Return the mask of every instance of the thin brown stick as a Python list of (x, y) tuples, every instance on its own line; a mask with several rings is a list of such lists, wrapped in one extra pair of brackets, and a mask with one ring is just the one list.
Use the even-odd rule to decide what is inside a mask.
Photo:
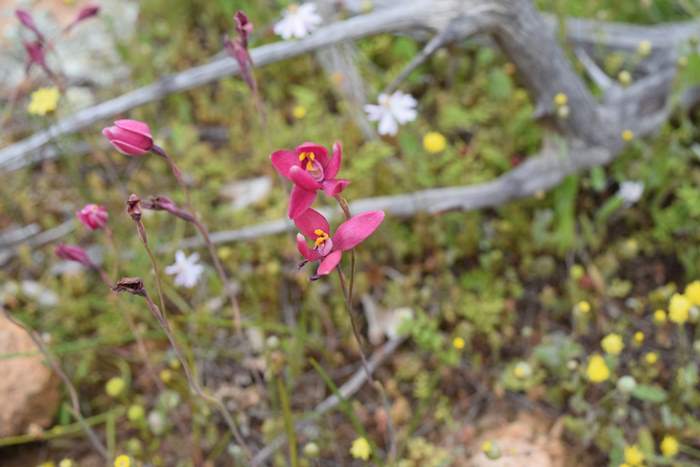
[(57, 374), (64, 384), (69, 395), (72, 407), (71, 411), (83, 430), (96, 451), (100, 454), (101, 457), (108, 461), (109, 457), (107, 450), (95, 432), (85, 420), (81, 413), (79, 397), (77, 391), (69, 378), (44, 344), (41, 336), (27, 325), (16, 319), (2, 306), (0, 309), (7, 320), (23, 329), (30, 337), (53, 370)]

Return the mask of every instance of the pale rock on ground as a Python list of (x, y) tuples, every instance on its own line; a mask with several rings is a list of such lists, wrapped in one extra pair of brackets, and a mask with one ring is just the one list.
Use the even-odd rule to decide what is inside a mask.
[(46, 428), (51, 422), (60, 402), (59, 381), (56, 375), (44, 363), (41, 355), (3, 357), (10, 354), (36, 352), (37, 348), (26, 332), (3, 317), (0, 317), (0, 357), (0, 394), (0, 437), (4, 437), (23, 434), (40, 428)]

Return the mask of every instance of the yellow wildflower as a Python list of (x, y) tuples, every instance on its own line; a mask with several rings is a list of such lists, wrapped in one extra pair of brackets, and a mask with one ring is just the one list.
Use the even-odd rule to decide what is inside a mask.
[(75, 467), (76, 463), (72, 460), (68, 458), (65, 458), (61, 460), (58, 465), (60, 467)]
[(350, 450), (351, 455), (355, 458), (364, 460), (368, 460), (371, 454), (371, 447), (369, 443), (365, 437), (361, 437), (354, 440), (352, 446)]
[(624, 142), (629, 142), (633, 140), (635, 135), (634, 134), (631, 130), (627, 129), (622, 132), (621, 136)]
[(689, 299), (681, 294), (676, 293), (671, 298), (669, 305), (669, 320), (678, 324), (684, 324), (688, 319), (690, 309), (692, 305)]
[(658, 360), (658, 354), (655, 352), (648, 352), (644, 357), (647, 364), (652, 365), (654, 365)]
[(33, 92), (30, 97), (30, 102), (27, 109), (30, 114), (42, 116), (54, 111), (57, 107), (57, 104), (60, 97), (59, 90), (55, 87), (50, 87), (46, 88), (41, 88)]
[(618, 355), (623, 350), (624, 346), (624, 342), (619, 334), (611, 333), (604, 337), (601, 341), (601, 346), (606, 353), (613, 355)]
[(586, 371), (587, 377), (590, 381), (594, 383), (598, 383), (606, 381), (610, 376), (610, 371), (605, 361), (602, 356), (598, 354), (595, 354), (590, 357)]
[(591, 309), (591, 305), (587, 301), (583, 300), (583, 301), (578, 302), (577, 306), (578, 311), (584, 314), (585, 314), (589, 313)]
[(640, 56), (644, 57), (648, 56), (651, 52), (652, 48), (652, 43), (648, 40), (642, 40), (638, 45), (637, 51)]
[(679, 444), (678, 440), (674, 437), (670, 435), (665, 435), (660, 444), (660, 449), (664, 457), (670, 458), (674, 457), (678, 454), (679, 450)]
[(125, 455), (122, 454), (115, 458), (114, 463), (114, 467), (131, 467), (131, 460), (129, 456)]
[(300, 105), (297, 105), (293, 107), (292, 113), (295, 119), (302, 119), (306, 116), (307, 112), (307, 110), (304, 106)]
[(441, 133), (432, 131), (425, 134), (423, 138), (423, 146), (426, 151), (433, 154), (441, 152), (445, 149), (447, 143), (445, 137)]
[(663, 310), (659, 309), (654, 312), (653, 318), (655, 323), (660, 325), (666, 322), (667, 316), (666, 312)]
[(567, 105), (568, 101), (568, 97), (565, 93), (561, 92), (558, 92), (554, 97), (554, 102), (556, 106), (561, 107)]
[(694, 305), (700, 306), (700, 280), (695, 280), (686, 286), (685, 291), (685, 295), (690, 302)]
[(645, 338), (645, 336), (643, 332), (641, 331), (636, 331), (633, 337), (635, 343), (639, 345), (640, 345), (644, 342)]
[(462, 350), (465, 346), (465, 340), (461, 337), (455, 337), (452, 342), (454, 348), (458, 350)]
[(632, 445), (624, 447), (624, 459), (626, 463), (632, 467), (639, 467), (643, 465), (645, 459), (643, 453), (637, 445)]

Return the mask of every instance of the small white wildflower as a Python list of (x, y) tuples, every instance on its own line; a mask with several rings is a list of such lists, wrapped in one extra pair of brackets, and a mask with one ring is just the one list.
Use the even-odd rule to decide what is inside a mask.
[(321, 17), (317, 12), (315, 4), (311, 3), (307, 3), (300, 5), (292, 4), (284, 11), (282, 19), (274, 25), (274, 32), (286, 40), (293, 38), (302, 38), (308, 35), (320, 25), (322, 21)]
[(174, 280), (175, 285), (190, 288), (194, 287), (197, 283), (204, 270), (204, 266), (198, 263), (199, 259), (199, 253), (194, 253), (188, 257), (182, 250), (177, 250), (175, 258), (175, 263), (166, 267), (165, 270), (166, 274), (175, 276)]
[(626, 206), (634, 205), (641, 197), (643, 193), (644, 189), (644, 183), (640, 181), (641, 182), (629, 181), (623, 181), (620, 185), (618, 195), (623, 201)]
[(384, 94), (380, 94), (378, 98), (378, 105), (366, 105), (364, 109), (367, 114), (370, 121), (379, 121), (378, 132), (382, 135), (395, 135), (398, 131), (399, 125), (415, 120), (417, 116), (416, 106), (417, 102), (413, 97), (400, 91), (397, 91), (390, 95)]

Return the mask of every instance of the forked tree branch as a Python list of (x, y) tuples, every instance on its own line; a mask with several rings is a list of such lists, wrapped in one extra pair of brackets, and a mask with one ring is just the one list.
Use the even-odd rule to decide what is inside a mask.
[[(486, 33), (494, 20), (494, 10), (521, 10), (530, 3), (523, 0), (408, 0), (400, 2), (379, 0), (376, 11), (325, 26), (306, 38), (296, 41), (279, 42), (252, 49), (251, 54), (257, 67), (294, 57), (332, 45), (383, 33), (407, 33), (424, 30), (435, 32), (444, 31), (448, 24), (454, 29), (456, 39), (473, 33), (475, 21)], [(236, 75), (240, 72), (234, 60), (221, 56), (207, 63), (163, 78), (156, 82), (75, 113), (59, 121), (44, 131), (40, 131), (27, 138), (0, 149), (0, 170), (10, 170), (22, 167), (33, 161), (56, 157), (59, 153), (46, 145), (57, 138), (77, 132), (99, 122), (125, 113), (132, 109), (158, 100), (169, 94), (188, 90), (228, 76)], [(653, 47), (652, 58), (661, 57), (662, 63), (674, 63), (678, 46), (700, 31), (700, 22), (685, 22), (654, 26), (637, 26), (568, 18), (566, 30), (570, 41), (591, 51), (598, 49), (633, 51), (642, 40), (649, 40)], [(540, 34), (553, 31), (556, 25), (553, 18), (545, 16), (545, 20), (539, 19), (536, 23), (545, 28)], [(655, 60), (648, 60), (657, 70), (662, 66)], [(530, 44), (536, 46), (532, 53), (539, 51), (540, 44)]]

